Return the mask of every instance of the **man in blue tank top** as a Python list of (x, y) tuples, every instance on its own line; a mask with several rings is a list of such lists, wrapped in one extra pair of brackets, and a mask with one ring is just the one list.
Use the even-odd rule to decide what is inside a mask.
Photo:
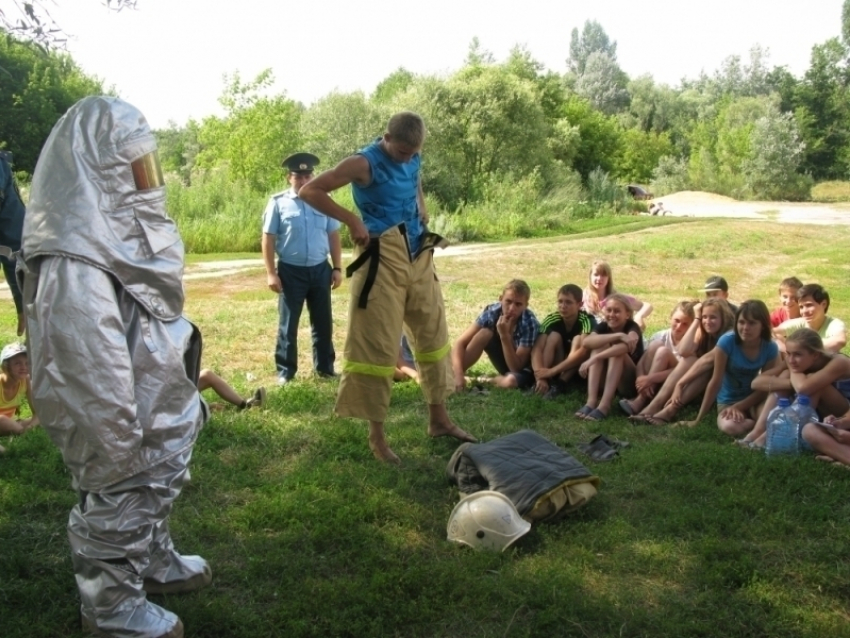
[[(401, 112), (392, 117), (383, 136), (302, 187), (299, 195), (310, 206), (348, 226), (355, 247), (355, 260), (346, 271), (352, 277), (349, 328), (345, 346), (342, 376), (336, 407), (338, 416), (360, 418), (369, 421), (369, 446), (377, 459), (397, 464), (401, 462), (387, 444), (384, 429), (402, 326), (406, 324), (429, 410), (428, 434), (433, 437), (450, 436), (466, 442), (476, 439), (452, 423), (444, 403), (452, 388), (449, 360), (450, 347), (443, 300), (433, 263), (433, 248), (446, 244), (443, 239), (426, 231), (427, 218), (420, 180), (420, 152), (425, 134), (424, 121), (415, 113)], [(335, 203), (328, 194), (349, 183), (352, 187), (353, 197), (361, 217)]]

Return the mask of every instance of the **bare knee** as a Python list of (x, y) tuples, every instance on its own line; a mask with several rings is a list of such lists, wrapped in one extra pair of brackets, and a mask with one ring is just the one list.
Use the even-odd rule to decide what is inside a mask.
[(4, 416), (0, 418), (0, 434), (5, 434), (16, 435), (21, 434), (27, 429), (14, 419)]
[(726, 418), (718, 417), (717, 424), (719, 429), (728, 435), (735, 437), (748, 433), (754, 427), (754, 421), (748, 418), (741, 421), (736, 421)]
[(507, 389), (516, 389), (518, 386), (518, 382), (516, 376), (511, 374), (501, 375), (496, 377), (494, 381), (495, 385), (500, 388)]
[(216, 375), (209, 369), (202, 369), (199, 374), (197, 386), (200, 391), (207, 389), (212, 386), (212, 382)]

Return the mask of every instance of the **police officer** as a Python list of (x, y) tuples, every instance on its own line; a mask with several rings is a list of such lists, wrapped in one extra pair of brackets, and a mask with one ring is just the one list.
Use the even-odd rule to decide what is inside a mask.
[[(268, 286), (272, 291), (279, 294), (279, 326), (275, 357), (279, 385), (284, 385), (295, 376), (297, 369), (297, 330), (303, 306), (306, 299), (311, 324), (313, 349), (313, 366), (320, 376), (329, 377), (336, 376), (334, 370), (335, 353), (332, 340), (331, 288), (336, 289), (342, 281), (341, 260), (340, 223), (318, 212), (299, 198), (298, 194), (302, 186), (311, 180), (319, 158), (309, 153), (296, 153), (283, 160), (282, 165), (287, 171), (291, 188), (271, 197), (264, 212), (262, 246)], [(330, 253), (332, 264), (327, 263)]]

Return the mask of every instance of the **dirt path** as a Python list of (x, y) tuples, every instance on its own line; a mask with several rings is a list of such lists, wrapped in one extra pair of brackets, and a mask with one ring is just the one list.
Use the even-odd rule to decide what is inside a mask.
[[(678, 216), (735, 218), (771, 222), (828, 225), (850, 225), (850, 206), (806, 203), (774, 202), (741, 202), (731, 198), (704, 192), (684, 191), (656, 199), (655, 202), (663, 202), (667, 215)], [(228, 276), (263, 267), (263, 260), (255, 259), (229, 260), (204, 262), (187, 265), (184, 279), (189, 280)], [(453, 246), (435, 252), (435, 257), (440, 258), (499, 250), (504, 250), (504, 244), (495, 245), (479, 243)], [(11, 298), (7, 285), (3, 281), (0, 285), (0, 298), (6, 299)], [(350, 260), (350, 254), (344, 254), (345, 263)]]

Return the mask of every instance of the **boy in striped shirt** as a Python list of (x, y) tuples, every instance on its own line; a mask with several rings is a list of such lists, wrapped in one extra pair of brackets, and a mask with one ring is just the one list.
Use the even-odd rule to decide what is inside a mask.
[(588, 358), (589, 353), (582, 345), (582, 336), (590, 333), (596, 324), (596, 318), (581, 309), (582, 299), (582, 289), (574, 284), (567, 284), (558, 289), (557, 300), (558, 310), (546, 316), (541, 322), (540, 337), (535, 344), (532, 354), (532, 365), (535, 377), (535, 392), (551, 399), (564, 392), (569, 381), (573, 378), (581, 363)]

